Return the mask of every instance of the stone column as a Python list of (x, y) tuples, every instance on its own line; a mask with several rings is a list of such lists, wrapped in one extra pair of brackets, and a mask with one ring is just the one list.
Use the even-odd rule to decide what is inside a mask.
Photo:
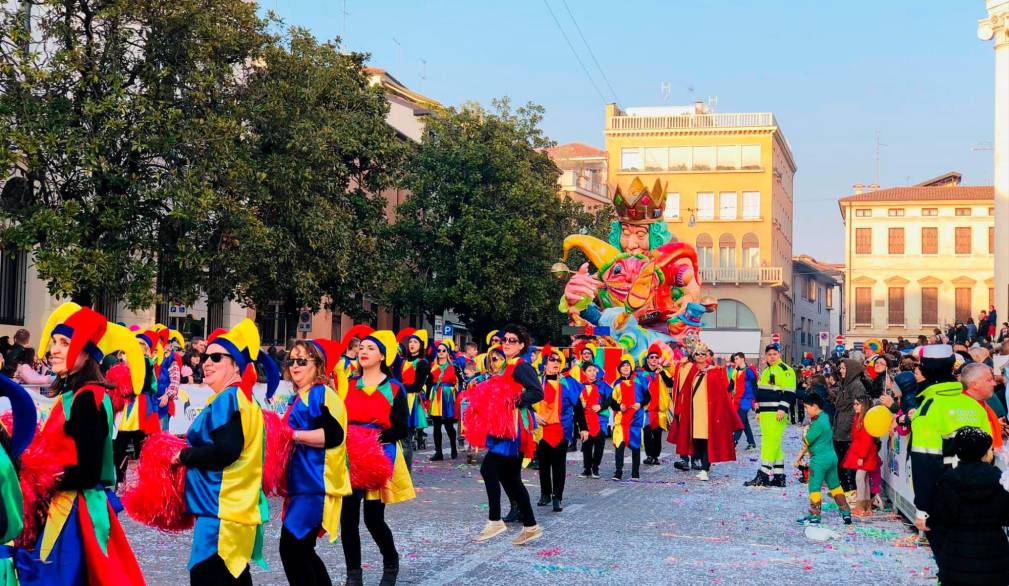
[(1009, 319), (1009, 0), (986, 0), (988, 18), (978, 20), (978, 37), (985, 41), (994, 39), (995, 59), (995, 108), (993, 146), (994, 172), (993, 176), (995, 216), (994, 220), (995, 302), (1000, 322)]

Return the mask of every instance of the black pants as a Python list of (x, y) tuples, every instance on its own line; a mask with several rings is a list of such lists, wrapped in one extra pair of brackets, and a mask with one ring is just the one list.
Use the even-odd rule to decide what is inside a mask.
[(368, 530), (383, 556), (383, 561), (386, 566), (397, 562), (399, 558), (391, 531), (384, 519), (385, 504), (379, 500), (364, 500), (365, 491), (361, 490), (356, 490), (350, 495), (343, 497), (340, 526), (341, 538), (347, 570), (361, 570), (361, 542), (359, 529), (361, 512), (361, 501), (363, 501), (364, 521)]
[(287, 528), (282, 528), (279, 545), (279, 552), (283, 567), (289, 583), (310, 586), (333, 586), (325, 565), (315, 550), (319, 529), (318, 527), (311, 530), (301, 539), (296, 538)]
[(142, 431), (136, 431), (119, 431), (113, 442), (113, 462), (114, 460), (117, 476), (117, 484), (123, 482), (126, 474), (128, 461), (127, 456), (128, 446), (133, 445), (134, 458), (139, 458), (142, 443), (147, 435)]
[[(632, 467), (632, 477), (635, 478), (639, 477), (640, 473), (640, 448), (635, 448), (631, 447)], [(621, 474), (623, 469), (624, 455), (625, 448), (627, 443), (615, 448), (615, 464), (617, 473)]]
[(433, 436), (434, 446), (436, 455), (442, 455), (442, 435), (441, 430), (443, 424), (449, 440), (451, 454), (454, 459), (457, 455), (456, 433), (455, 426), (455, 419), (451, 418), (443, 418), (439, 416), (432, 416)]
[(552, 497), (562, 499), (564, 490), (566, 470), (566, 459), (568, 447), (568, 440), (564, 439), (555, 446), (551, 446), (544, 440), (540, 440), (537, 445), (536, 453), (539, 464), (539, 473), (541, 492), (541, 496), (548, 498)]
[(601, 430), (595, 437), (590, 437), (582, 443), (582, 448), (584, 471), (591, 472), (597, 474), (603, 455), (605, 443), (605, 436)]
[(481, 466), (481, 471), (488, 497), (488, 519), (492, 521), (501, 521), (501, 489), (503, 488), (509, 499), (515, 502), (519, 509), (520, 518), (524, 526), (529, 527), (535, 526), (536, 522), (527, 489), (522, 482), (521, 475), (522, 457), (518, 456), (511, 457), (489, 452), (485, 456)]
[(246, 586), (253, 586), (252, 578), (248, 564), (242, 573), (236, 578), (231, 575), (224, 561), (219, 555), (215, 554), (209, 558), (195, 565), (190, 571), (190, 586), (223, 586), (227, 585)]
[(693, 448), (693, 459), (700, 463), (701, 470), (706, 471), (710, 471), (710, 463), (708, 453), (708, 439), (701, 439), (695, 438), (692, 440)]
[(662, 444), (662, 438), (664, 430), (660, 427), (653, 429), (649, 427), (645, 427), (643, 431), (643, 440), (646, 457), (658, 459), (661, 454)]
[(837, 468), (839, 480), (844, 491), (848, 492), (855, 489), (855, 470), (842, 468), (841, 464), (850, 446), (850, 441), (833, 441), (838, 463)]

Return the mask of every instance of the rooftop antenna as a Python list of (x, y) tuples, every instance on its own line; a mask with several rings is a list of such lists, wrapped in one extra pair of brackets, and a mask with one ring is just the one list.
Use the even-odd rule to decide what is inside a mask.
[(717, 109), (718, 97), (716, 96), (710, 96), (708, 100), (708, 105), (709, 111), (713, 113)]
[(875, 132), (875, 184), (880, 186), (880, 169), (881, 151), (881, 147), (888, 146), (880, 142), (880, 131), (878, 128)]
[(343, 22), (343, 29), (341, 37), (345, 45), (347, 38), (347, 17), (351, 14), (347, 10), (347, 0), (343, 0), (342, 4), (343, 4), (342, 12)]
[(425, 59), (421, 59), (422, 69), (422, 71), (420, 77), (421, 80), (426, 81), (426, 68), (427, 62)]
[(397, 75), (400, 74), (401, 60), (401, 45), (399, 41), (394, 37), (391, 39), (396, 46), (396, 69)]
[(671, 87), (668, 82), (662, 81), (664, 82), (660, 82), (660, 94), (663, 104), (667, 103), (671, 91)]

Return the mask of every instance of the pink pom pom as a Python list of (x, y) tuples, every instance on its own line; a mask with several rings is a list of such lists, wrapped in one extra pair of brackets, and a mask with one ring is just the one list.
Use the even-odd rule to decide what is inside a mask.
[(350, 472), (351, 485), (355, 489), (376, 490), (384, 487), (393, 476), (393, 467), (382, 446), (378, 439), (378, 431), (374, 429), (351, 424), (348, 430), (346, 441)]
[(49, 434), (37, 433), (32, 442), (21, 456), (21, 465), (19, 476), (23, 499), (24, 527), (16, 542), (19, 547), (31, 548), (35, 546), (40, 531), (47, 516), (50, 503), (56, 491), (56, 484), (64, 469), (75, 461), (75, 454), (68, 454), (50, 447), (48, 440)]
[(130, 371), (128, 366), (124, 363), (120, 363), (111, 367), (105, 375), (107, 380), (111, 383), (115, 385), (115, 390), (108, 393), (113, 409), (114, 414), (120, 412), (125, 406), (127, 401), (134, 396)]
[(263, 411), (264, 417), (266, 440), (265, 458), (263, 472), (263, 490), (267, 496), (286, 496), (286, 474), (289, 457), (293, 448), (293, 431), (285, 420), (273, 411)]
[(522, 390), (521, 385), (510, 379), (502, 376), (494, 376), (468, 390), (469, 405), (464, 414), (464, 425), (467, 441), (477, 447), (486, 447), (486, 436), (512, 440), (517, 437), (516, 414), (516, 404), (521, 395)]
[(129, 516), (141, 524), (164, 531), (175, 532), (187, 530), (194, 526), (195, 517), (186, 511), (185, 498), (185, 467), (172, 464), (172, 460), (186, 445), (185, 440), (164, 432), (160, 432), (147, 438), (143, 443), (135, 481), (126, 487), (122, 498), (122, 502)]

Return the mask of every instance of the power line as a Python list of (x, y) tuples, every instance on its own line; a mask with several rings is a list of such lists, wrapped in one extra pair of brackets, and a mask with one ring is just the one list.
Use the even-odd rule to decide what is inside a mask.
[(565, 41), (590, 83), (604, 103), (606, 102), (606, 98), (600, 90), (569, 39), (552, 9), (547, 1), (548, 0), (543, 0), (544, 3), (557, 27)]
[(613, 95), (618, 104), (620, 101), (615, 90), (605, 74), (585, 37), (582, 32), (566, 1), (567, 0), (561, 0), (578, 34), (589, 53), (600, 74)]

